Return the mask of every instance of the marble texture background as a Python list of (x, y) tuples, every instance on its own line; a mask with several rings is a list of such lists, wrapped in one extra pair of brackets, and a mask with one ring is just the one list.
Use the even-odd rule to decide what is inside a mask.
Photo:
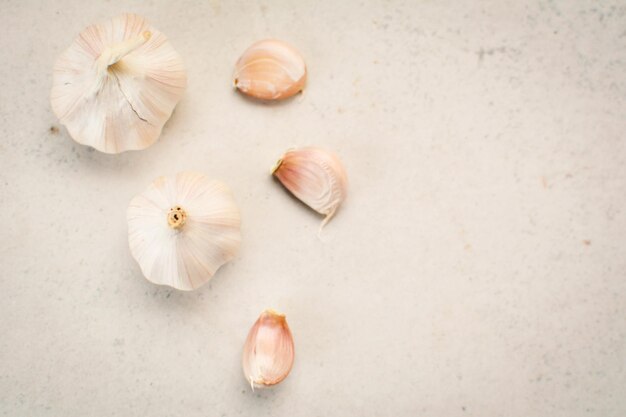
[[(626, 412), (626, 2), (579, 0), (202, 1), (0, 1), (0, 211), (0, 416), (392, 416), (623, 417)], [(169, 38), (188, 66), (189, 88), (158, 142), (145, 151), (108, 156), (74, 143), (52, 114), (49, 103), (52, 64), (83, 27), (127, 11), (143, 14)], [(129, 200), (157, 176), (193, 169), (229, 183), (242, 210), (244, 240), (239, 256), (202, 289), (188, 294), (149, 284), (128, 252), (125, 212)], [(319, 241), (316, 233), (320, 218), (293, 200), (268, 176), (268, 169), (286, 148), (311, 144), (331, 148), (343, 158), (350, 177), (350, 198)], [(263, 106), (233, 92), (230, 77), (236, 57), (251, 43), (265, 37), (280, 37), (299, 47), (311, 72), (306, 94), (290, 102)], [(286, 313), (296, 341), (296, 362), (290, 377), (277, 389), (252, 392), (241, 374), (240, 355), (246, 333), (260, 312), (269, 306)]]

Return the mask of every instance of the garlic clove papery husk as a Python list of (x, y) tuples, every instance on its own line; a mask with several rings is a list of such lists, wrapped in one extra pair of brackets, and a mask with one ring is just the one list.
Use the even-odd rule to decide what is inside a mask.
[(293, 365), (295, 352), (292, 334), (287, 324), (285, 315), (271, 310), (266, 310), (259, 317), (250, 330), (244, 345), (242, 361), (244, 375), (253, 388), (268, 387), (277, 384), (287, 377)]
[(104, 23), (92, 25), (83, 30), (68, 49), (60, 55), (54, 66), (51, 99), (52, 110), (76, 141), (106, 153), (116, 153), (147, 148), (157, 140), (165, 123), (170, 117), (186, 86), (186, 76), (181, 57), (173, 48), (165, 36), (146, 22), (142, 17), (132, 14), (124, 14)]
[(244, 94), (263, 100), (276, 100), (288, 98), (303, 90), (307, 75), (305, 62), (297, 50), (288, 44), (279, 40), (270, 39), (257, 42), (248, 48), (239, 59), (236, 64), (233, 79), (234, 86)]
[(127, 213), (129, 232), (129, 244), (131, 253), (138, 263), (145, 277), (155, 284), (170, 286), (180, 290), (193, 290), (208, 282), (221, 265), (236, 257), (240, 244), (240, 213), (228, 187), (219, 181), (209, 179), (200, 173), (183, 172), (171, 177), (160, 177), (151, 184), (148, 189), (131, 200)]
[(338, 157), (332, 153), (319, 148), (308, 147), (287, 151), (278, 161), (272, 170), (272, 174), (296, 197), (315, 211), (326, 216), (321, 225), (320, 230), (334, 215), (347, 194), (347, 176), (342, 164)]

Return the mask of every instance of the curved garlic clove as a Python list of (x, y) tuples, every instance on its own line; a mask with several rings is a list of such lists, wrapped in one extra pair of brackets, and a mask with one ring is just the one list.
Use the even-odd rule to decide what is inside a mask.
[(296, 197), (317, 212), (326, 216), (320, 227), (320, 229), (331, 219), (347, 194), (347, 175), (338, 157), (332, 153), (319, 148), (308, 147), (288, 151), (280, 158), (272, 170), (272, 174)]
[(240, 217), (239, 210), (227, 186), (217, 180), (211, 180), (200, 174), (188, 172), (182, 172), (173, 177), (160, 177), (151, 184), (146, 191), (131, 200), (127, 213), (129, 232), (129, 244), (131, 253), (138, 263), (145, 277), (155, 284), (166, 285), (182, 290), (193, 290), (208, 282), (221, 265), (233, 259), (237, 254), (240, 244)]
[(270, 39), (260, 41), (249, 47), (237, 61), (234, 73), (234, 86), (246, 95), (265, 100), (275, 100), (288, 98), (303, 90), (306, 80), (306, 68), (303, 58), (296, 49), (282, 41)]
[(251, 385), (252, 389), (260, 387), (267, 387), (277, 384), (287, 377), (292, 367), (295, 355), (293, 338), (284, 315), (271, 310), (266, 310), (260, 316), (250, 330), (244, 345), (242, 361), (244, 375)]
[(67, 129), (74, 140), (106, 153), (116, 153), (147, 148), (157, 140), (165, 123), (170, 117), (186, 86), (186, 75), (181, 58), (164, 35), (147, 23), (142, 17), (132, 14), (124, 14), (105, 23), (92, 25), (83, 30), (68, 49), (60, 55), (54, 66), (51, 99), (52, 110)]

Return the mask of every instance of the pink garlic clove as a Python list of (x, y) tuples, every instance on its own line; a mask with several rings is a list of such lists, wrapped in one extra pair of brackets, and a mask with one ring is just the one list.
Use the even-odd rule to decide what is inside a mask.
[(272, 171), (273, 175), (296, 197), (317, 212), (326, 216), (320, 227), (320, 229), (332, 218), (347, 195), (347, 175), (339, 158), (334, 154), (320, 148), (308, 147), (287, 151), (278, 161)]
[(244, 375), (253, 388), (267, 387), (277, 384), (287, 377), (293, 365), (294, 357), (294, 344), (291, 332), (287, 324), (285, 315), (276, 312), (272, 310), (266, 310), (260, 316), (250, 330), (244, 345), (242, 361)]
[(263, 100), (278, 100), (290, 97), (300, 92), (304, 87), (307, 75), (306, 68), (303, 58), (296, 49), (284, 42), (277, 40), (269, 39), (260, 41), (249, 47), (237, 61), (233, 77), (235, 87), (244, 94)]

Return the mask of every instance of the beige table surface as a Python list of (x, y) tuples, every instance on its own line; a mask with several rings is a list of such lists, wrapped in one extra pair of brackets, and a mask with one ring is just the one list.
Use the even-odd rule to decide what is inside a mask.
[[(626, 413), (626, 7), (625, 1), (430, 1), (157, 1), (0, 1), (0, 129), (0, 416), (390, 416), (623, 417)], [(109, 156), (76, 144), (50, 112), (51, 65), (83, 27), (127, 11), (141, 13), (169, 37), (188, 67), (189, 87), (158, 142), (147, 150)], [(229, 183), (242, 210), (243, 242), (239, 255), (201, 289), (187, 294), (146, 282), (128, 250), (125, 213), (129, 200), (159, 175), (194, 169)], [(350, 177), (350, 198), (319, 241), (315, 234), (321, 218), (293, 200), (267, 173), (277, 157), (290, 146), (317, 145), (335, 150), (342, 157)], [(284, 38), (301, 49), (311, 74), (305, 95), (277, 106), (250, 102), (233, 91), (230, 78), (235, 60), (250, 43), (266, 37)], [(267, 306), (285, 312), (296, 340), (296, 360), (291, 376), (275, 389), (251, 392), (240, 367), (241, 348), (250, 325)]]

